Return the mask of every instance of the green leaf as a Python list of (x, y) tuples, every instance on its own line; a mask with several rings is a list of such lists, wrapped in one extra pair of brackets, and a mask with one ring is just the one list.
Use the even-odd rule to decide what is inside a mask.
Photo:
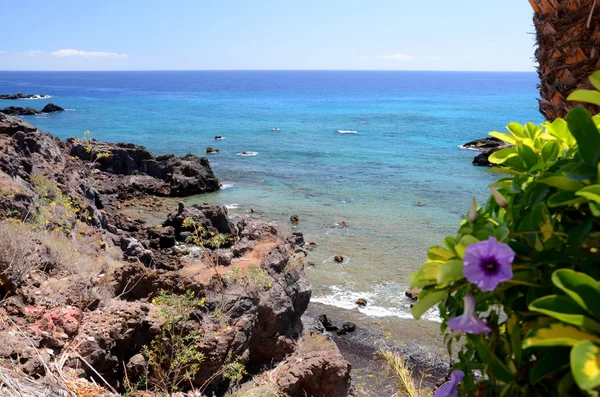
[(567, 98), (568, 101), (575, 101), (593, 104), (600, 106), (600, 92), (594, 90), (580, 89), (571, 93)]
[(571, 368), (575, 381), (580, 388), (584, 390), (592, 390), (600, 386), (600, 350), (592, 341), (581, 341), (573, 347), (570, 354), (571, 362)]
[(454, 259), (456, 260), (451, 260), (442, 265), (439, 270), (437, 276), (437, 282), (439, 287), (444, 287), (454, 281), (463, 278), (463, 269), (464, 265), (462, 260)]
[(557, 354), (554, 350), (540, 359), (539, 359), (530, 372), (529, 377), (530, 383), (535, 384), (547, 377), (552, 376), (554, 377), (557, 372), (569, 366), (569, 354)]
[(518, 137), (525, 138), (529, 137), (528, 136), (528, 135), (525, 131), (524, 127), (520, 124), (515, 122), (512, 122), (507, 125), (507, 129), (514, 135)]
[(555, 187), (564, 191), (575, 192), (585, 187), (583, 184), (575, 180), (569, 178), (563, 175), (547, 173), (543, 177), (538, 178), (538, 182), (546, 184)]
[(573, 249), (577, 249), (581, 247), (586, 236), (588, 235), (592, 228), (593, 223), (592, 218), (588, 217), (580, 222), (577, 226), (570, 231), (568, 238), (568, 242), (569, 246)]
[(488, 346), (483, 342), (477, 344), (477, 351), (481, 359), (487, 367), (487, 372), (491, 373), (498, 379), (506, 383), (512, 382), (514, 378), (514, 373), (508, 368), (504, 362), (502, 362), (494, 352), (490, 350)]
[(579, 190), (575, 193), (578, 196), (584, 197), (589, 200), (598, 203), (600, 203), (600, 187), (599, 183), (594, 185), (590, 185)]
[(462, 259), (464, 256), (467, 246), (479, 242), (479, 240), (473, 236), (471, 235), (467, 235), (463, 236), (455, 247), (456, 252), (458, 256)]
[(493, 153), (489, 156), (489, 161), (495, 164), (502, 164), (507, 160), (518, 155), (516, 147), (511, 147), (503, 149), (502, 149)]
[(422, 315), (435, 305), (443, 300), (447, 295), (447, 291), (438, 291), (432, 292), (423, 290), (420, 294), (418, 301), (412, 306), (411, 311), (414, 318), (418, 320)]
[(521, 334), (521, 329), (518, 316), (514, 314), (509, 317), (507, 324), (507, 330), (510, 337), (510, 342), (513, 355), (513, 359), (516, 367), (519, 368), (521, 365), (522, 350), (521, 345), (522, 345)]
[(583, 340), (592, 340), (600, 343), (600, 339), (594, 335), (580, 330), (580, 329), (574, 326), (558, 322), (554, 322), (552, 323), (547, 323), (537, 327), (528, 332), (523, 341), (523, 349), (527, 349), (533, 347), (564, 346), (572, 346)]
[(552, 283), (563, 291), (581, 307), (597, 318), (600, 316), (600, 285), (596, 280), (584, 273), (577, 272), (571, 269), (558, 269), (552, 275)]
[(434, 260), (448, 260), (454, 256), (454, 253), (442, 247), (438, 246), (433, 246), (428, 249), (428, 258)]
[(585, 198), (576, 196), (575, 193), (566, 191), (560, 191), (555, 193), (549, 197), (547, 204), (549, 208), (555, 208), (561, 206), (570, 205), (578, 203), (582, 203), (585, 202)]
[(600, 154), (600, 134), (587, 110), (581, 106), (578, 106), (570, 111), (566, 117), (568, 124), (570, 130), (577, 142), (580, 155), (585, 162), (596, 167)]
[(596, 332), (600, 332), (600, 323), (586, 316), (586, 311), (570, 298), (564, 296), (550, 295), (535, 300), (529, 305), (529, 309), (532, 311), (544, 314), (569, 324), (579, 326)]
[(489, 133), (490, 136), (497, 138), (507, 143), (515, 145), (517, 141), (513, 135), (511, 135), (494, 131)]
[(600, 90), (600, 71), (596, 71), (590, 75), (588, 79), (592, 85), (596, 90)]
[(557, 156), (559, 151), (559, 147), (557, 143), (554, 141), (548, 141), (544, 143), (541, 154), (544, 161), (554, 160)]
[(527, 167), (527, 169), (531, 169), (533, 167), (537, 164), (539, 159), (538, 158), (536, 154), (532, 149), (532, 148), (526, 145), (520, 145), (517, 147), (517, 151), (519, 155), (524, 162)]

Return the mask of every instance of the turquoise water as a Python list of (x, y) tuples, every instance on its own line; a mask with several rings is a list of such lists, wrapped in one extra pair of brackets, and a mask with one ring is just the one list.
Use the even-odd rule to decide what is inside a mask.
[[(264, 71), (251, 72), (0, 72), (0, 93), (41, 93), (53, 96), (50, 100), (24, 101), (4, 101), (0, 104), (40, 107), (50, 101), (68, 109), (65, 113), (27, 117), (29, 122), (60, 137), (79, 136), (88, 128), (99, 140), (135, 142), (158, 153), (203, 154), (208, 146), (218, 147), (221, 153), (210, 155), (212, 166), (225, 188), (217, 193), (193, 198), (189, 201), (227, 204), (233, 217), (253, 216), (286, 224), (288, 229), (303, 231), (307, 240), (318, 244), (310, 259), (316, 265), (306, 270), (313, 284), (315, 301), (353, 309), (355, 298), (366, 297), (370, 303), (362, 312), (372, 316), (409, 317), (408, 303), (402, 294), (409, 284), (409, 276), (425, 259), (426, 248), (455, 231), (473, 196), (483, 198), (494, 176), (486, 169), (471, 166), (472, 152), (458, 149), (458, 145), (504, 127), (508, 122), (542, 121), (537, 109), (537, 76), (533, 73), (399, 72)], [(298, 226), (292, 226), (287, 220), (294, 214), (301, 216)], [(350, 224), (346, 229), (328, 227), (341, 220)], [(346, 258), (342, 265), (331, 259), (338, 254)], [(236, 154), (255, 151), (257, 156), (243, 157)], [(355, 130), (357, 134), (339, 134), (337, 130)], [(224, 140), (214, 141), (216, 135), (225, 136)]]

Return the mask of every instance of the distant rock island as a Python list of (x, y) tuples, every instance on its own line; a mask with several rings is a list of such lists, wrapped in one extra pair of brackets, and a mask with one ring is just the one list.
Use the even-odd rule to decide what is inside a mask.
[(41, 111), (39, 110), (28, 107), (23, 108), (23, 107), (10, 106), (2, 109), (0, 109), (0, 113), (3, 113), (9, 115), (16, 115), (21, 116), (36, 115), (40, 114), (49, 113), (61, 112), (65, 110), (65, 109), (59, 106), (52, 103), (49, 103), (43, 107)]
[(18, 93), (14, 94), (0, 94), (0, 99), (9, 100), (30, 99), (42, 99), (49, 98), (50, 96), (42, 94), (29, 94)]
[(493, 164), (489, 162), (489, 156), (495, 152), (500, 150), (511, 146), (511, 145), (497, 138), (493, 137), (487, 137), (468, 142), (460, 146), (465, 149), (482, 151), (473, 159), (473, 164), (479, 166), (492, 166)]

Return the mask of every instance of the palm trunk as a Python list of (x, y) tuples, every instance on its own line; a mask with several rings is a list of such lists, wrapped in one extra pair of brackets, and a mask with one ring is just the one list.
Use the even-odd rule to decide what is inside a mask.
[[(589, 88), (587, 77), (596, 70), (600, 69), (600, 0), (528, 0), (534, 11), (533, 21), (536, 31), (537, 48), (535, 54), (538, 65), (537, 69), (540, 80), (539, 88), (540, 90), (539, 109), (543, 116), (550, 121), (560, 117), (565, 117), (568, 111), (577, 104), (566, 102), (567, 96), (577, 88)], [(585, 106), (594, 114), (598, 113), (600, 109), (594, 106)]]

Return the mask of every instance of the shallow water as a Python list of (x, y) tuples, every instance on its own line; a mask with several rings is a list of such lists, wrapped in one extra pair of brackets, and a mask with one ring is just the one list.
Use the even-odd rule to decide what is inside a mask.
[[(225, 188), (219, 192), (193, 198), (188, 201), (227, 204), (233, 216), (253, 216), (285, 223), (290, 230), (304, 231), (307, 240), (318, 244), (310, 259), (315, 265), (306, 270), (314, 286), (313, 301), (351, 309), (359, 296), (370, 302), (361, 315), (396, 318), (410, 318), (409, 302), (404, 296), (411, 274), (425, 259), (427, 246), (440, 243), (444, 236), (455, 231), (473, 196), (485, 198), (487, 185), (496, 178), (486, 169), (471, 166), (473, 152), (457, 148), (464, 142), (485, 136), (490, 130), (502, 130), (508, 122), (542, 121), (537, 109), (537, 76), (533, 73), (382, 72), (313, 72), (0, 72), (0, 93), (19, 92), (52, 95), (51, 99), (31, 101), (0, 101), (0, 105), (41, 107), (49, 101), (68, 109), (65, 113), (26, 117), (27, 121), (62, 138), (81, 135), (88, 128), (99, 140), (135, 142), (158, 153), (203, 154), (209, 145), (221, 151), (210, 155), (213, 169)], [(288, 222), (290, 215), (298, 215), (301, 221), (295, 226)], [(341, 221), (348, 222), (348, 229), (328, 226)], [(333, 262), (334, 255), (344, 255), (344, 264)]]

